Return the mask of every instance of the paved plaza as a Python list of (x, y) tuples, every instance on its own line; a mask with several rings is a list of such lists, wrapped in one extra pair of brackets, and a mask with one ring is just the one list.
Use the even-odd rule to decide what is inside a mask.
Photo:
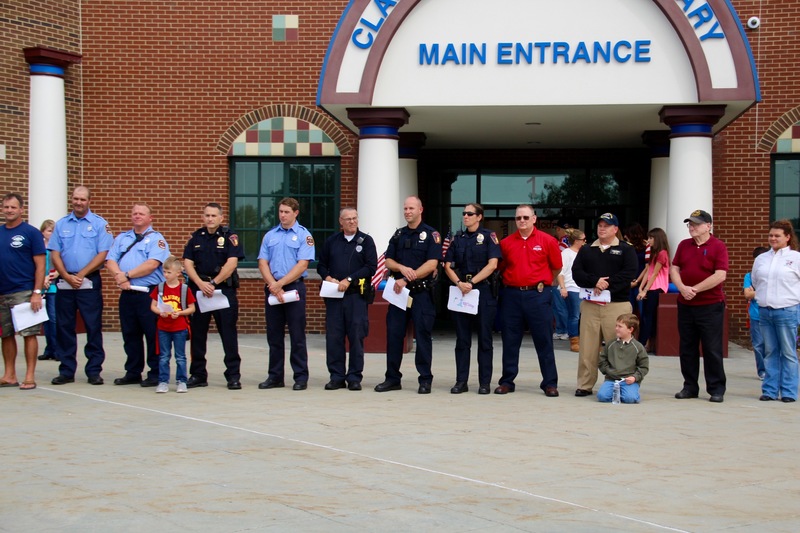
[[(524, 345), (515, 394), (478, 396), (475, 361), (468, 394), (450, 395), (454, 379), (453, 335), (439, 334), (434, 341), (433, 394), (417, 395), (413, 353), (403, 359), (404, 390), (379, 394), (371, 389), (384, 378), (384, 354), (368, 354), (363, 391), (326, 391), (324, 336), (309, 336), (311, 380), (307, 391), (285, 389), (259, 390), (256, 385), (266, 377), (266, 340), (260, 335), (241, 336), (243, 391), (226, 390), (218, 336), (209, 343), (209, 387), (182, 393), (155, 394), (153, 388), (112, 385), (123, 373), (124, 356), (120, 334), (106, 333), (105, 386), (90, 386), (81, 374), (73, 385), (53, 386), (48, 381), (58, 373), (55, 361), (39, 361), (36, 391), (0, 388), (4, 419), (0, 497), (0, 531), (73, 532), (161, 531), (174, 530), (228, 532), (271, 531), (544, 531), (561, 532), (756, 531), (797, 532), (800, 525), (800, 405), (758, 401), (760, 389), (751, 353), (732, 344), (727, 362), (728, 388), (724, 404), (710, 404), (704, 391), (697, 400), (673, 399), (682, 384), (677, 357), (651, 357), (651, 371), (642, 384), (642, 404), (616, 406), (574, 396), (577, 355), (568, 351), (568, 342), (556, 341), (561, 398), (546, 398), (538, 388), (540, 376), (530, 338)], [(495, 341), (495, 384), (500, 373), (501, 342)]]

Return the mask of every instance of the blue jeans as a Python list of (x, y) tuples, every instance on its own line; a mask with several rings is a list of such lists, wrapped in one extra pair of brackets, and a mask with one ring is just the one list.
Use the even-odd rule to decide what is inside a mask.
[(569, 337), (579, 337), (580, 315), (580, 308), (581, 302), (580, 297), (580, 293), (569, 291), (568, 293), (568, 297), (564, 300), (566, 304), (568, 318), (567, 323), (567, 329)]
[(764, 339), (761, 330), (760, 321), (750, 319), (750, 329), (751, 343), (753, 348), (756, 366), (758, 375), (762, 377), (765, 373), (764, 352)]
[(561, 296), (560, 291), (557, 286), (552, 288), (552, 307), (555, 320), (555, 333), (560, 334), (568, 334), (568, 314), (567, 305), (565, 299)]
[(176, 365), (176, 382), (181, 382), (185, 383), (187, 380), (187, 366), (185, 348), (186, 342), (188, 335), (188, 330), (173, 332), (158, 330), (158, 337), (160, 353), (159, 358), (159, 377), (158, 381), (161, 383), (168, 383), (170, 376), (170, 358), (171, 346), (174, 346)]
[[(640, 387), (639, 383), (627, 384), (624, 381), (620, 383), (620, 393), (621, 403), (640, 403), (640, 395), (639, 391)], [(597, 396), (599, 402), (607, 403), (612, 401), (614, 380), (605, 380), (598, 391)]]
[(43, 325), (46, 344), (42, 353), (48, 356), (57, 357), (58, 352), (57, 345), (57, 333), (56, 326), (57, 322), (56, 303), (56, 292), (50, 293), (48, 292), (45, 297), (45, 305), (48, 316), (48, 320)]
[(798, 305), (778, 309), (774, 309), (767, 307), (759, 307), (760, 324), (765, 346), (765, 356), (764, 360), (766, 375), (762, 384), (762, 394), (777, 399), (779, 394), (783, 398), (797, 399), (798, 393), (798, 359), (796, 349), (796, 339), (798, 323)]

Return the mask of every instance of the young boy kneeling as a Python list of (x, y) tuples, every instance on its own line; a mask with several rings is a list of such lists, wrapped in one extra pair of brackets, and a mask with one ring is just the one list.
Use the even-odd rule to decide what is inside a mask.
[(639, 387), (642, 380), (649, 370), (649, 360), (648, 355), (642, 344), (634, 338), (639, 326), (639, 319), (633, 314), (622, 314), (617, 318), (615, 329), (617, 339), (606, 346), (601, 353), (598, 367), (601, 373), (605, 375), (605, 380), (598, 392), (597, 397), (600, 402), (612, 402), (614, 380), (622, 380), (620, 384), (620, 395), (622, 403), (640, 403)]

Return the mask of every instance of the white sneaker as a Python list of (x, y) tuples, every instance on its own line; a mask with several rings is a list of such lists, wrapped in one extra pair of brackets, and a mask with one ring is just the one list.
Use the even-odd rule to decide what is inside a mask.
[(560, 338), (560, 334), (554, 332), (552, 336), (553, 340), (559, 340)]
[(167, 393), (169, 390), (168, 383), (164, 382), (160, 382), (156, 388), (155, 392), (158, 393)]
[(187, 384), (184, 382), (178, 382), (176, 392), (179, 393), (184, 393), (188, 392)]

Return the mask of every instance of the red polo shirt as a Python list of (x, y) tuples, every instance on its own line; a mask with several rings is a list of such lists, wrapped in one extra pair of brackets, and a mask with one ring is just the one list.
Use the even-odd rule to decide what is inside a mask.
[[(679, 267), (682, 282), (688, 286), (694, 286), (707, 278), (718, 270), (728, 271), (729, 265), (728, 251), (724, 243), (712, 235), (704, 244), (697, 245), (692, 238), (683, 240), (679, 244), (672, 264)], [(714, 287), (699, 293), (692, 300), (686, 301), (681, 294), (677, 300), (682, 304), (694, 306), (714, 304), (725, 300), (722, 283)]]
[(527, 239), (522, 238), (518, 231), (502, 240), (500, 244), (503, 258), (501, 269), (504, 285), (512, 287), (518, 287), (535, 285), (539, 282), (543, 282), (547, 285), (551, 285), (553, 280), (553, 270), (561, 271), (562, 261), (557, 239), (535, 228)]

